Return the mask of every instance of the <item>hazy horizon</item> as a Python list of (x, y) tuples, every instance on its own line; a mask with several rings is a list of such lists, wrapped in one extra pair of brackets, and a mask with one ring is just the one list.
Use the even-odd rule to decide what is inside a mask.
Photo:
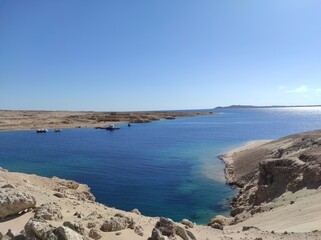
[(321, 2), (314, 0), (300, 1), (296, 0), (246, 1), (216, 1), (206, 0), (199, 2), (178, 0), (174, 1), (104, 1), (100, 0), (93, 2), (81, 1), (38, 1), (16, 1), (0, 0), (0, 109), (38, 110), (109, 111), (140, 111), (157, 110), (211, 109), (217, 106), (245, 105), (316, 105), (321, 102), (321, 34), (318, 30), (321, 22), (320, 8)]

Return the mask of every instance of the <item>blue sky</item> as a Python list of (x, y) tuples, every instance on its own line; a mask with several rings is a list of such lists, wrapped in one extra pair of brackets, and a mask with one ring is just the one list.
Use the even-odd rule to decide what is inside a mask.
[(82, 0), (30, 0), (0, 0), (0, 109), (94, 110), (116, 111), (209, 108), (221, 105), (241, 104), (264, 105), (276, 105), (321, 104), (321, 2), (317, 0), (250, 0), (203, 0), (199, 1), (179, 0), (109, 0), (86, 1)]

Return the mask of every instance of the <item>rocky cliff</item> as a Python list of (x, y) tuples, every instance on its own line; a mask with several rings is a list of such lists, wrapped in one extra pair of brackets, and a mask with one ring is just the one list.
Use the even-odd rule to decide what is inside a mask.
[(231, 205), (232, 209), (231, 213), (234, 218), (231, 222), (235, 224), (248, 218), (258, 212), (268, 210), (265, 205), (286, 192), (295, 192), (304, 188), (313, 189), (318, 189), (321, 184), (321, 131), (314, 131), (290, 136), (265, 143), (257, 147), (245, 149), (227, 154), (221, 157), (227, 160), (227, 166), (226, 170), (228, 183), (240, 189), (239, 193), (233, 200)]

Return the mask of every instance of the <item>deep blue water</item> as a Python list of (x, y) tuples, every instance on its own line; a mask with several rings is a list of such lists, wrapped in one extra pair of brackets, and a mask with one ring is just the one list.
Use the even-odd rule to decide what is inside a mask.
[(22, 131), (0, 132), (0, 166), (10, 170), (36, 174), (49, 177), (54, 176), (75, 180), (89, 185), (98, 201), (110, 206), (126, 210), (137, 208), (145, 215), (154, 216), (165, 216), (177, 220), (188, 218), (198, 223), (206, 223), (214, 214), (228, 214), (227, 202), (236, 192), (224, 183), (224, 165), (216, 156), (250, 140), (265, 139), (272, 139), (299, 132), (321, 128), (321, 108), (276, 108), (272, 109), (236, 109), (220, 110), (223, 114), (179, 119), (175, 120), (165, 120), (144, 124), (133, 124), (130, 128), (125, 125), (121, 125), (121, 130), (112, 132), (93, 129), (66, 129), (59, 133), (51, 131), (45, 134), (37, 134), (33, 131)]

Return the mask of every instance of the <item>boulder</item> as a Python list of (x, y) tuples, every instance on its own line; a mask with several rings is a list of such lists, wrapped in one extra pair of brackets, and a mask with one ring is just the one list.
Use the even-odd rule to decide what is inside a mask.
[(157, 222), (155, 227), (153, 230), (150, 240), (154, 240), (163, 239), (166, 237), (175, 238), (176, 235), (180, 237), (184, 240), (196, 240), (195, 235), (194, 237), (193, 233), (174, 223), (171, 219), (167, 218), (162, 218), (162, 216), (158, 222)]
[(87, 224), (87, 228), (90, 229), (96, 227), (96, 223), (92, 222), (88, 222)]
[(104, 232), (118, 231), (121, 230), (125, 229), (131, 225), (132, 225), (131, 223), (133, 222), (132, 219), (125, 217), (111, 217), (107, 219), (106, 219), (102, 226), (101, 226), (100, 230)]
[(59, 240), (84, 240), (83, 236), (82, 236), (78, 233), (67, 227), (61, 226), (54, 230), (55, 234), (57, 235)]
[(141, 215), (141, 212), (136, 208), (134, 209), (130, 212), (137, 214), (137, 215)]
[(31, 239), (50, 240), (59, 240), (57, 236), (53, 233), (54, 228), (50, 225), (45, 220), (41, 219), (31, 218), (27, 223), (24, 228), (27, 238)]
[(24, 209), (34, 208), (36, 204), (36, 201), (34, 197), (28, 194), (20, 192), (18, 192), (12, 189), (11, 189), (7, 191), (0, 191), (0, 218), (4, 218), (10, 215), (18, 214), (21, 211), (26, 210)]
[(142, 236), (144, 235), (144, 232), (142, 227), (140, 226), (136, 226), (134, 229), (134, 231), (137, 235)]
[(59, 220), (63, 218), (61, 213), (61, 209), (58, 205), (51, 203), (44, 203), (46, 204), (42, 204), (40, 207), (36, 209), (35, 213), (35, 217), (37, 218), (41, 218), (45, 220)]
[(82, 235), (86, 234), (85, 233), (85, 230), (81, 223), (72, 223), (68, 221), (67, 221), (63, 223), (63, 226), (67, 227)]
[(89, 237), (96, 240), (101, 238), (102, 237), (98, 230), (94, 229), (91, 229), (89, 233)]
[(148, 238), (148, 240), (167, 240), (170, 239), (166, 236), (162, 235), (162, 234), (159, 229), (155, 228), (153, 228), (151, 237)]
[(175, 232), (175, 226), (174, 222), (170, 219), (169, 218), (165, 218), (161, 217), (159, 221), (156, 224), (156, 228), (159, 229), (162, 234), (166, 236), (174, 236)]
[(182, 224), (189, 227), (189, 228), (193, 228), (194, 226), (194, 224), (190, 221), (187, 219), (183, 219), (181, 222)]
[(223, 230), (223, 225), (222, 225), (218, 223), (214, 223), (210, 226), (215, 229)]
[(226, 216), (221, 215), (217, 215), (213, 218), (212, 218), (208, 224), (208, 226), (211, 226), (216, 223), (222, 226), (225, 226), (229, 224), (230, 220), (231, 219), (224, 217)]

